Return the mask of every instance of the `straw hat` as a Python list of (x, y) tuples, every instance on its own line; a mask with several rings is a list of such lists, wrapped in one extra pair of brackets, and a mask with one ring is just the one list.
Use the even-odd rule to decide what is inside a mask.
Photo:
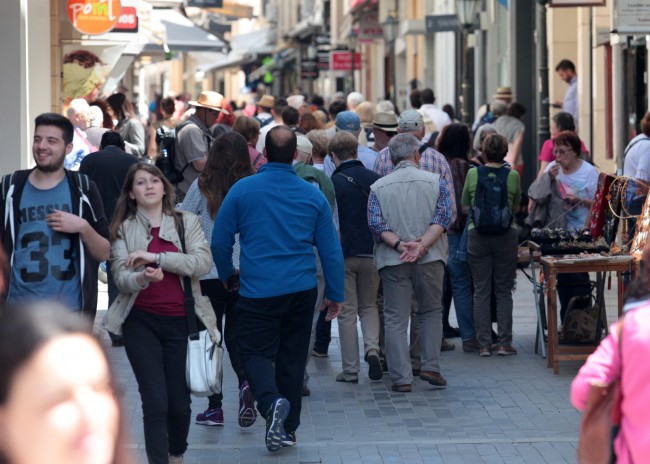
[(269, 109), (273, 108), (275, 104), (275, 100), (274, 96), (264, 94), (261, 98), (258, 103), (258, 106)]
[(512, 99), (512, 91), (510, 87), (499, 87), (496, 92), (493, 98), (493, 99), (511, 101)]
[(212, 91), (202, 91), (197, 101), (189, 101), (188, 103), (192, 106), (205, 108), (229, 114), (230, 113), (222, 108), (223, 102), (224, 97), (220, 94), (216, 92)]
[(373, 127), (375, 127), (386, 132), (397, 132), (398, 122), (397, 117), (394, 112), (375, 112), (373, 120)]

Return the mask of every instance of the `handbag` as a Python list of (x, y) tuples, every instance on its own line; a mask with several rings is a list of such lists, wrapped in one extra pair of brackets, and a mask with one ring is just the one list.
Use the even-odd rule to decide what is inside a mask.
[(595, 383), (591, 385), (587, 402), (581, 424), (578, 451), (578, 464), (614, 464), (617, 460), (614, 450), (614, 441), (620, 429), (622, 392), (621, 388), (622, 368), (622, 352), (623, 318), (619, 323), (617, 329), (621, 372), (618, 379), (609, 384)]
[[(186, 359), (186, 381), (191, 394), (198, 396), (208, 396), (221, 393), (222, 389), (223, 365), (223, 351), (221, 336), (217, 329), (216, 334), (217, 339), (215, 343), (207, 329), (199, 330), (195, 310), (195, 300), (192, 293), (191, 280), (188, 276), (183, 276), (184, 288), (184, 298), (188, 329), (188, 343)], [(182, 253), (186, 252), (183, 220), (175, 217), (177, 227), (182, 247)]]

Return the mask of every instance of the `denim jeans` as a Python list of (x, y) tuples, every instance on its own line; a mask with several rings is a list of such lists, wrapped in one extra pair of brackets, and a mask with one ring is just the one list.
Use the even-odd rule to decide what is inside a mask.
[(453, 298), (456, 315), (462, 340), (465, 341), (475, 338), (472, 291), (472, 281), (468, 263), (463, 261), (458, 260), (456, 252), (461, 242), (461, 238), (462, 234), (448, 234), (449, 257), (445, 269), (445, 275), (449, 282), (449, 286), (443, 286), (443, 302), (449, 291)]
[(185, 377), (185, 373), (188, 333), (186, 318), (156, 315), (133, 308), (123, 325), (123, 334), (126, 353), (135, 375), (141, 397), (144, 423), (145, 447), (149, 464), (169, 464), (168, 454), (183, 455), (186, 449), (191, 416), (191, 400)]
[(307, 357), (314, 306), (317, 296), (317, 288), (309, 290), (265, 298), (249, 298), (240, 296), (237, 306), (237, 340), (244, 369), (247, 374), (258, 409), (262, 416), (266, 417), (270, 407), (277, 398), (284, 397), (289, 401), (291, 409), (285, 423), (285, 431), (294, 432), (299, 425), (302, 402), (303, 379)]

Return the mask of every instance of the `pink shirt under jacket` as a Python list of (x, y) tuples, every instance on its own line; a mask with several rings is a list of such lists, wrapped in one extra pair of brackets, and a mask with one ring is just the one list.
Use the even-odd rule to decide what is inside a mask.
[(595, 381), (609, 383), (618, 378), (622, 362), (624, 366), (622, 380), (622, 422), (619, 434), (615, 441), (615, 449), (619, 464), (640, 463), (647, 462), (650, 455), (650, 369), (647, 361), (650, 356), (650, 300), (645, 304), (626, 313), (625, 317), (620, 354), (615, 324), (611, 327), (610, 334), (602, 341), (597, 349), (587, 360), (572, 383), (571, 390), (572, 405), (581, 410), (585, 408), (591, 383)]

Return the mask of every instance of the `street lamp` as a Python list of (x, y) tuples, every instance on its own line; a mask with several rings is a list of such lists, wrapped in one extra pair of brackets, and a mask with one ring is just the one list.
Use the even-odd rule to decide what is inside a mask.
[(351, 59), (350, 92), (355, 91), (355, 79), (356, 51), (358, 43), (358, 35), (354, 28), (355, 27), (351, 27), (348, 33), (347, 38), (347, 42), (348, 48), (350, 52)]
[(313, 40), (311, 41), (307, 48), (307, 56), (310, 63), (309, 74), (309, 87), (310, 97), (314, 98), (313, 97), (315, 93), (314, 90), (314, 78), (316, 73), (318, 69), (318, 65), (316, 61), (318, 54), (318, 49)]
[(463, 45), (464, 55), (463, 77), (461, 87), (462, 99), (461, 118), (463, 123), (470, 125), (472, 124), (472, 118), (471, 99), (473, 90), (470, 72), (470, 63), (472, 56), (469, 44), (469, 36), (472, 30), (480, 0), (456, 0), (456, 10), (459, 22), (462, 26)]
[(385, 20), (382, 24), (384, 38), (389, 49), (390, 73), (390, 77), (392, 85), (391, 99), (396, 103), (397, 99), (396, 67), (395, 60), (395, 42), (397, 38), (399, 22), (392, 12), (387, 15)]

